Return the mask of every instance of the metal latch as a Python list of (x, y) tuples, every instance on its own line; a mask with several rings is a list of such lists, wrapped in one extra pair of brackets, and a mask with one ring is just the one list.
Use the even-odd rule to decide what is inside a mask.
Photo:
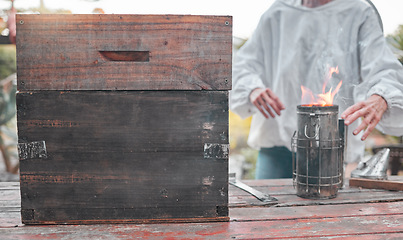
[(229, 151), (229, 144), (220, 144), (206, 143), (204, 146), (204, 158), (211, 159), (211, 158), (222, 159), (228, 159)]
[(40, 158), (47, 158), (47, 154), (45, 141), (35, 141), (37, 142), (23, 143), (18, 143), (18, 147), (19, 159), (22, 160)]

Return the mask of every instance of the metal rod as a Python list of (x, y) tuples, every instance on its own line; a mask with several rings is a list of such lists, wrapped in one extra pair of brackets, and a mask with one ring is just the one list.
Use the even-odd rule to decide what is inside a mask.
[(261, 192), (247, 185), (240, 181), (236, 180), (235, 173), (231, 173), (229, 178), (229, 182), (230, 184), (239, 188), (249, 193), (254, 196), (261, 201), (264, 202), (268, 203), (269, 202), (275, 202), (279, 201), (275, 198), (269, 195)]

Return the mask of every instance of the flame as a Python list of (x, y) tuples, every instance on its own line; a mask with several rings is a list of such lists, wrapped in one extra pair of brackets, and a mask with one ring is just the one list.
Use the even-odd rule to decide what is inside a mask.
[(337, 65), (334, 69), (334, 67), (331, 67), (326, 78), (326, 80), (324, 84), (323, 85), (322, 89), (322, 93), (325, 93), (325, 90), (326, 86), (331, 78), (332, 78), (333, 74), (334, 73), (339, 74), (339, 70)]
[(308, 102), (310, 104), (305, 104), (302, 106), (331, 106), (333, 105), (333, 101), (335, 96), (339, 90), (342, 84), (341, 80), (333, 92), (332, 88), (327, 92), (325, 92), (327, 83), (328, 83), (334, 73), (339, 73), (338, 67), (331, 67), (329, 71), (325, 81), (322, 87), (322, 94), (317, 94), (316, 98), (310, 89), (301, 85), (302, 97), (302, 103), (306, 103)]
[(302, 103), (309, 102), (307, 103), (313, 104), (315, 102), (315, 98), (311, 90), (310, 89), (305, 87), (301, 85), (302, 97)]

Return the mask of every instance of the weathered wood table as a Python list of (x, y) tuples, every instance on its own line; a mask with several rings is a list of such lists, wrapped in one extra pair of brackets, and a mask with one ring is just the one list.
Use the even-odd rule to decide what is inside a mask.
[(0, 239), (280, 239), (292, 239), (296, 238), (315, 239), (403, 239), (403, 192), (354, 188), (347, 187), (340, 191), (337, 198), (329, 200), (309, 200), (296, 197), (291, 178), (283, 180), (259, 180), (243, 181), (247, 184), (278, 199), (278, 203), (274, 205), (263, 203), (247, 193), (233, 186), (229, 187), (230, 217), (230, 222), (175, 224), (150, 224), (146, 225), (124, 224), (90, 225), (50, 225), (28, 226), (22, 224), (20, 216), (20, 195), (18, 183), (0, 183)]

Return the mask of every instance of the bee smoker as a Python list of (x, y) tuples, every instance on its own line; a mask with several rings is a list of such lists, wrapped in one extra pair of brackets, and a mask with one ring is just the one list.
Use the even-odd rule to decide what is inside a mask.
[(344, 120), (338, 118), (338, 105), (328, 106), (305, 106), (301, 105), (297, 107), (298, 130), (294, 134), (292, 139), (293, 159), (293, 181), (297, 191), (297, 195), (303, 198), (314, 199), (329, 199), (337, 196), (338, 189), (343, 186), (344, 170), (343, 162), (344, 160), (345, 132)]

